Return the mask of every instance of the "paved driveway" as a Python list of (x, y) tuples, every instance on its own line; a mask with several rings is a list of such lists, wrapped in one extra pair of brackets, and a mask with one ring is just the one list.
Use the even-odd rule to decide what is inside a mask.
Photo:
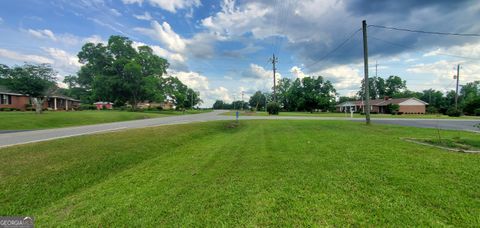
[[(225, 111), (214, 111), (207, 113), (190, 115), (186, 115), (158, 118), (119, 122), (94, 125), (43, 130), (17, 132), (0, 134), (0, 147), (3, 147), (15, 145), (49, 140), (68, 137), (104, 132), (147, 127), (165, 125), (222, 120), (234, 120), (235, 116), (230, 116), (218, 115)], [(394, 124), (407, 126), (435, 128), (457, 130), (475, 131), (480, 132), (474, 125), (480, 123), (480, 120), (451, 120), (445, 119), (437, 120), (415, 119), (372, 119), (372, 123), (385, 124)], [(301, 117), (297, 116), (293, 117), (285, 116), (241, 116), (240, 119), (286, 119), (295, 120), (302, 119), (325, 120), (336, 120), (363, 121), (363, 119), (351, 119), (332, 117)]]

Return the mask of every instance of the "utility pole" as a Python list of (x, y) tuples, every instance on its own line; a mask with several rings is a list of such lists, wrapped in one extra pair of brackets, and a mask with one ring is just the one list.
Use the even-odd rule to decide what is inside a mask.
[(363, 39), (364, 59), (364, 87), (365, 101), (364, 108), (365, 106), (366, 125), (370, 124), (370, 109), (369, 94), (368, 65), (368, 56), (367, 27), (366, 20), (362, 20)]
[(456, 83), (456, 87), (455, 102), (455, 109), (458, 110), (458, 96), (459, 80), (460, 64), (458, 64), (457, 67)]
[(243, 112), (244, 108), (244, 91), (242, 91), (242, 100), (241, 105), (242, 105), (241, 109)]
[(376, 60), (375, 63), (375, 77), (378, 77), (377, 72), (378, 74), (378, 65)]
[(273, 66), (273, 101), (276, 102), (276, 63), (278, 62), (278, 58), (273, 54), (273, 56), (270, 60)]
[(235, 102), (236, 98), (235, 94), (234, 97), (232, 104), (233, 102), (233, 109), (236, 110)]

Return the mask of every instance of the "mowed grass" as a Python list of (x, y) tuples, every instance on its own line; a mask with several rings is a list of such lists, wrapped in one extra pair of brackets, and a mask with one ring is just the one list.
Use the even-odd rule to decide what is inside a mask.
[[(285, 120), (241, 121), (238, 127), (229, 122), (213, 122), (165, 126), (70, 138), (0, 149), (0, 215), (34, 215), (38, 227), (67, 226), (123, 227), (204, 226), (368, 226), (480, 226), (480, 154), (455, 153), (403, 141), (399, 137), (435, 137), (436, 130), (383, 125), (364, 126), (365, 124), (339, 121)], [(478, 134), (455, 131), (441, 131), (442, 136), (478, 140)]]
[[(43, 129), (64, 127), (79, 126), (84, 125), (104, 123), (142, 119), (162, 117), (174, 115), (180, 115), (184, 113), (180, 112), (171, 111), (153, 112), (140, 112), (118, 111), (109, 110), (107, 111), (74, 111), (68, 112), (56, 111), (58, 112), (48, 111), (41, 114), (36, 114), (33, 112), (0, 112), (0, 130), (26, 130)], [(186, 112), (188, 115), (190, 112)]]
[[(439, 115), (431, 114), (425, 114), (421, 115), (417, 114), (404, 114), (400, 115), (382, 114), (371, 114), (371, 118), (400, 118), (423, 119), (480, 119), (480, 117), (476, 116), (470, 116), (452, 117), (445, 115), (437, 114)], [(351, 118), (351, 113), (322, 112), (316, 112), (312, 113), (308, 112), (280, 112), (278, 116), (291, 116), (314, 117), (324, 117), (347, 118)], [(269, 116), (267, 112), (259, 111), (258, 112), (240, 111), (239, 115), (252, 116)], [(235, 116), (237, 112), (233, 111), (229, 111), (222, 114), (223, 115)], [(358, 113), (354, 113), (352, 118), (365, 118), (365, 116)]]

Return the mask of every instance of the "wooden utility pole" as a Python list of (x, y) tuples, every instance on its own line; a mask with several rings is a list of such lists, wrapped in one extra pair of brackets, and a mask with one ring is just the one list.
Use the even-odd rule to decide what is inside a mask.
[(278, 62), (278, 58), (273, 54), (273, 56), (270, 60), (273, 66), (273, 101), (276, 102), (276, 63)]
[(455, 109), (458, 110), (458, 96), (459, 82), (459, 78), (460, 64), (458, 64), (457, 67), (456, 83), (456, 87), (455, 102)]
[(367, 27), (366, 20), (362, 20), (363, 39), (364, 59), (364, 88), (365, 100), (364, 107), (366, 119), (366, 124), (370, 124), (370, 108), (369, 87), (369, 82), (368, 77), (369, 79), (368, 72), (368, 54)]

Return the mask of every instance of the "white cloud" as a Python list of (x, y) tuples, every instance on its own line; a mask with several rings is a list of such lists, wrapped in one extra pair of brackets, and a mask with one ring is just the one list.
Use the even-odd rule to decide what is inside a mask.
[(122, 15), (118, 10), (111, 8), (110, 11), (113, 15), (119, 17), (117, 16), (122, 16)]
[(54, 62), (53, 60), (43, 56), (37, 55), (25, 54), (5, 49), (0, 49), (0, 57), (6, 58), (9, 59), (16, 61), (22, 62), (37, 63), (41, 64), (42, 63), (52, 64)]
[(257, 38), (264, 38), (272, 34), (272, 25), (267, 27), (268, 22), (266, 17), (267, 13), (271, 13), (271, 8), (263, 4), (254, 2), (249, 3), (241, 8), (235, 7), (235, 1), (231, 0), (225, 0), (222, 6), (222, 10), (214, 15), (206, 18), (201, 21), (201, 25), (206, 28), (215, 33), (220, 34), (223, 36), (238, 36), (250, 32)]
[(205, 92), (209, 90), (209, 85), (208, 78), (196, 72), (184, 72), (180, 71), (182, 72), (174, 72), (171, 74), (181, 80), (184, 84), (193, 89), (199, 91), (201, 91)]
[(314, 75), (321, 75), (326, 79), (331, 81), (337, 90), (352, 90), (359, 89), (361, 84), (362, 77), (360, 74), (360, 70), (347, 65), (341, 65), (339, 66), (331, 67), (321, 71)]
[(438, 48), (423, 55), (426, 56), (449, 56), (447, 55), (456, 56), (461, 56), (471, 58), (480, 58), (480, 42), (476, 43), (467, 43), (463, 45), (457, 45), (447, 48)]
[[(262, 91), (269, 90), (274, 87), (273, 86), (273, 72), (269, 70), (264, 69), (263, 67), (255, 64), (250, 64), (250, 68), (243, 72), (242, 73), (243, 79), (240, 81), (247, 83), (249, 86), (249, 91), (255, 91), (259, 90)], [(276, 81), (278, 82), (282, 77), (281, 73), (276, 72)]]
[(54, 41), (57, 41), (57, 39), (51, 30), (46, 29), (40, 30), (29, 29), (26, 31), (32, 35), (38, 38), (46, 38), (50, 39)]
[(302, 79), (308, 75), (305, 75), (305, 74), (300, 67), (295, 66), (290, 69), (290, 73), (292, 73), (292, 75), (296, 78)]
[(185, 50), (186, 44), (185, 40), (181, 38), (178, 34), (174, 32), (170, 25), (166, 21), (160, 24), (156, 21), (151, 22), (152, 29), (140, 28), (135, 28), (135, 30), (143, 33), (150, 36), (165, 45), (169, 50), (177, 52), (182, 52)]
[(70, 73), (74, 73), (83, 65), (79, 63), (77, 56), (69, 53), (61, 49), (51, 47), (47, 48), (41, 48), (50, 55), (54, 60), (53, 66), (56, 68), (61, 69), (66, 72)]
[(214, 89), (210, 88), (208, 77), (200, 74), (196, 72), (186, 71), (175, 71), (171, 70), (167, 72), (170, 75), (176, 77), (186, 85), (196, 91), (200, 92), (200, 96), (203, 101), (202, 107), (211, 107), (215, 101), (219, 99), (227, 102), (231, 102), (234, 100), (230, 97), (230, 93), (228, 89), (222, 86), (215, 88)]
[(92, 36), (85, 38), (82, 40), (84, 44), (85, 43), (92, 43), (96, 44), (101, 43), (105, 44), (108, 42), (105, 40), (103, 40), (101, 36), (97, 35), (92, 35)]
[(133, 17), (135, 17), (137, 19), (142, 20), (146, 20), (148, 21), (153, 19), (150, 13), (148, 12), (146, 12), (142, 15), (133, 15)]
[[(183, 9), (187, 8), (196, 7), (200, 6), (201, 4), (200, 0), (146, 0), (147, 1), (148, 1), (150, 5), (161, 8), (167, 11), (174, 13), (179, 9)], [(136, 4), (142, 5), (144, 1), (144, 0), (122, 0), (124, 4), (133, 4), (138, 3)]]

